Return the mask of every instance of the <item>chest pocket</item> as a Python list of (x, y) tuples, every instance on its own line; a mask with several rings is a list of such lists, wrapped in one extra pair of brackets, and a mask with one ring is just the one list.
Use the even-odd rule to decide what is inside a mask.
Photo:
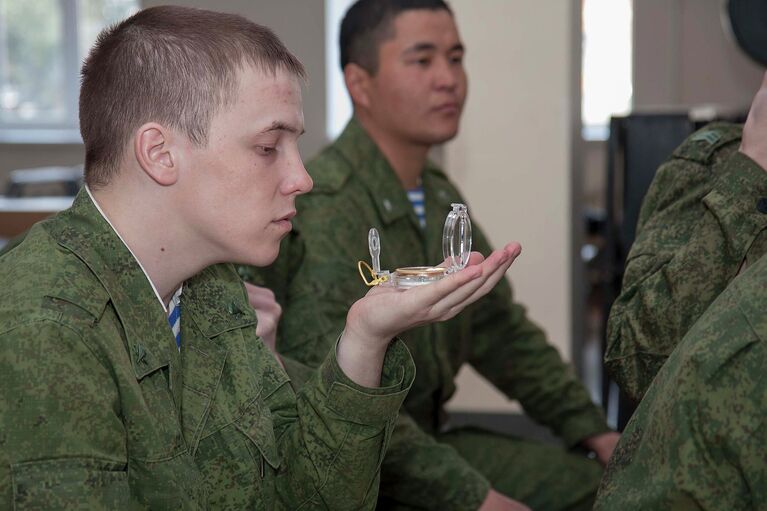
[(170, 376), (170, 367), (168, 361), (162, 361), (147, 351), (140, 353), (144, 349), (139, 346), (136, 350), (136, 376), (145, 411), (152, 419), (133, 422), (130, 417), (125, 417), (129, 432), (129, 438), (133, 439), (132, 449), (136, 458), (149, 462), (160, 462), (174, 457), (186, 450), (186, 444), (183, 437), (178, 415), (169, 386)]
[(275, 470), (279, 468), (281, 461), (274, 432), (274, 425), (271, 413), (267, 406), (258, 397), (249, 404), (242, 415), (235, 423), (235, 427), (248, 438), (257, 449), (263, 459)]

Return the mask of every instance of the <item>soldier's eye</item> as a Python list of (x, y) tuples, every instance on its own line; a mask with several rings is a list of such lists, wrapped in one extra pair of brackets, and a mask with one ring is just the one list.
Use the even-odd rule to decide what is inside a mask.
[(273, 155), (276, 151), (276, 147), (264, 146), (256, 146), (256, 153), (261, 156), (269, 156)]

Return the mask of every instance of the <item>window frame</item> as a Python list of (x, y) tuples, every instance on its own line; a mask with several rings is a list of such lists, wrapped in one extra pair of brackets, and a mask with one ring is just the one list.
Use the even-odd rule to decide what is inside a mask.
[[(65, 103), (68, 107), (65, 120), (58, 122), (4, 122), (0, 120), (0, 143), (21, 144), (81, 144), (82, 140), (79, 129), (78, 111), (77, 107), (79, 99), (79, 77), (81, 61), (78, 45), (79, 21), (79, 0), (59, 0), (61, 12), (62, 38), (61, 56), (63, 61), (65, 92)], [(4, 66), (3, 55), (0, 55), (0, 70)], [(4, 28), (0, 25), (0, 34)]]

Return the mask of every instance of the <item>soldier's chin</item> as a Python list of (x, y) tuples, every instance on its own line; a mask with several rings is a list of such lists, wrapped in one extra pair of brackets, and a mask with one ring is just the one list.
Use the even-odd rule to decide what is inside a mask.
[(457, 135), (458, 131), (458, 127), (457, 126), (434, 131), (429, 134), (425, 142), (431, 145), (437, 145), (445, 143), (453, 139)]
[(254, 250), (242, 258), (242, 260), (233, 262), (239, 264), (243, 264), (260, 267), (268, 266), (276, 260), (279, 254), (279, 243), (272, 249), (266, 249), (266, 247), (261, 246), (258, 250)]

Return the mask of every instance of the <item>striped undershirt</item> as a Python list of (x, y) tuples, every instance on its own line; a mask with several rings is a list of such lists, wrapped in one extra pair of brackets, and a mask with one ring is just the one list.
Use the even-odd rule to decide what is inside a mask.
[(181, 342), (181, 333), (180, 329), (181, 313), (181, 295), (182, 287), (180, 287), (173, 296), (170, 301), (168, 309), (168, 321), (177, 344), (178, 349), (180, 350)]
[(422, 229), (426, 227), (425, 207), (424, 192), (423, 187), (420, 185), (413, 189), (407, 190), (407, 196), (412, 205), (420, 225)]

